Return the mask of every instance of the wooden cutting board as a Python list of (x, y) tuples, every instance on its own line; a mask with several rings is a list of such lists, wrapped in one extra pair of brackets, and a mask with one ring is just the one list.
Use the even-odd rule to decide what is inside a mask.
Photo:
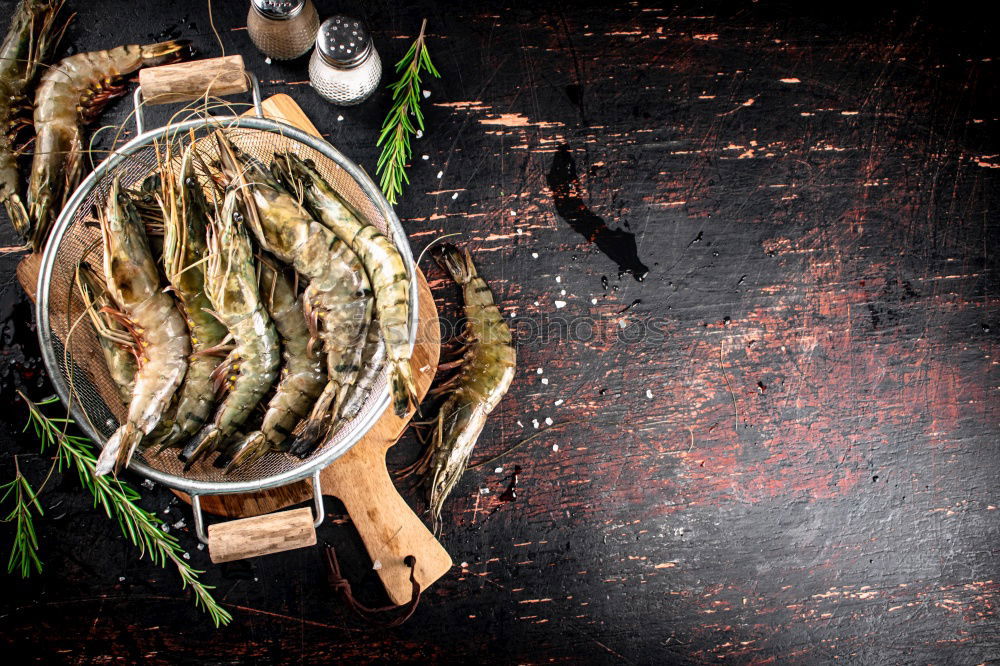
[[(452, 559), (397, 491), (386, 468), (385, 455), (403, 433), (412, 416), (412, 411), (404, 418), (398, 417), (388, 408), (369, 432), (346, 453), (321, 472), (322, 493), (341, 499), (359, 533), (373, 562), (379, 562), (378, 574), (391, 600), (398, 605), (409, 601), (412, 591), (405, 559), (412, 555), (415, 559), (415, 578), (424, 590), (451, 568)], [(231, 518), (239, 518), (266, 514), (312, 498), (311, 480), (256, 493), (201, 497), (203, 511)], [(418, 268), (419, 326), (411, 363), (419, 398), (423, 397), (430, 387), (439, 359), (440, 341), (436, 307), (425, 278)], [(299, 106), (288, 95), (278, 94), (263, 101), (263, 109), (267, 117), (288, 123), (317, 136), (321, 135)], [(18, 280), (34, 301), (40, 259), (40, 255), (28, 255), (17, 267)], [(182, 492), (173, 491), (189, 503), (191, 499)]]

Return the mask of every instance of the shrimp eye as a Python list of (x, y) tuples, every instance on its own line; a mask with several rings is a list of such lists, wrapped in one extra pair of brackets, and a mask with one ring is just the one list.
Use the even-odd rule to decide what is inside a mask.
[(233, 218), (234, 222), (238, 223), (242, 223), (243, 221), (243, 216), (242, 214), (238, 212), (234, 212), (233, 214)]
[(193, 177), (189, 177), (185, 180), (185, 184), (191, 187), (193, 187), (197, 185), (197, 180)]

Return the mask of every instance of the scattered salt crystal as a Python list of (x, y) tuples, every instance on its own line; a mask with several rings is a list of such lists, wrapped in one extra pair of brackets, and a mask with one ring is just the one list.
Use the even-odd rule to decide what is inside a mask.
[(451, 198), (454, 200), (458, 198), (459, 194), (458, 192), (454, 192)]
[(344, 119), (343, 115), (338, 115), (337, 120), (338, 122), (342, 122)]
[(540, 382), (544, 385), (548, 385), (549, 383), (549, 382), (548, 378), (543, 377)]
[(516, 231), (517, 235), (519, 235), (519, 236), (523, 234), (523, 230), (520, 228), (519, 227)]
[(516, 211), (512, 209), (510, 211), (510, 215), (511, 217), (515, 217), (516, 215)]
[(254, 577), (254, 582), (259, 582), (259, 578), (258, 577)]
[(141, 484), (144, 488), (150, 489), (154, 488), (155, 485), (153, 481), (149, 479), (145, 479)]
[(565, 296), (567, 292), (566, 291), (565, 289), (561, 289), (559, 294)]
[(468, 563), (464, 561), (460, 565), (463, 569), (468, 567)]
[(595, 305), (598, 303), (597, 298), (592, 298), (591, 301), (592, 304)]
[(373, 565), (372, 569), (375, 570), (379, 570), (382, 568), (382, 564), (380, 560), (376, 559), (373, 563)]
[(558, 452), (559, 448), (558, 444), (553, 444), (552, 447), (553, 452)]
[(653, 398), (653, 394), (651, 390), (647, 388), (646, 392), (646, 396), (648, 399), (652, 399)]
[(563, 399), (558, 399), (554, 402), (554, 406), (559, 406), (565, 403)]
[(519, 420), (516, 421), (516, 422), (518, 426), (522, 428), (524, 427), (521, 421)]
[(437, 174), (437, 178), (440, 179), (443, 177), (443, 171), (439, 171)]
[(423, 134), (423, 131), (418, 129), (416, 133), (415, 132), (415, 137), (418, 139), (422, 138)]
[(557, 275), (555, 278), (555, 280), (557, 283), (561, 283), (561, 276)]
[(493, 471), (497, 474), (499, 474), (503, 472), (503, 467), (498, 467)]
[(480, 495), (483, 495), (490, 494), (490, 489), (487, 487), (481, 487), (479, 490)]
[(624, 320), (620, 320), (619, 323), (619, 327), (623, 329), (627, 327), (627, 325), (625, 321)]
[(123, 582), (127, 579), (123, 576), (121, 576), (118, 578), (119, 582)]
[(190, 560), (190, 555), (188, 552), (184, 552), (182, 555), (182, 557), (186, 560)]
[(532, 252), (532, 258), (537, 259), (539, 256), (537, 252)]
[(544, 370), (542, 367), (538, 367), (536, 370), (536, 374), (543, 374)]
[(266, 57), (264, 61), (265, 63), (269, 65), (272, 64), (272, 60), (270, 57)]
[(553, 425), (553, 421), (550, 417), (546, 417), (545, 419), (545, 423), (550, 426)]
[(198, 545), (197, 543), (197, 549), (200, 551), (204, 550), (205, 546), (203, 543), (199, 543)]
[(423, 96), (425, 99), (430, 97), (431, 93), (429, 90), (423, 90), (422, 92)]
[(161, 525), (161, 530), (166, 533), (170, 533), (170, 526), (165, 523)]
[(535, 306), (539, 306), (539, 302), (537, 300), (533, 302), (534, 307)]
[(421, 156), (422, 161), (423, 160), (429, 160), (429, 155), (424, 154), (424, 155)]
[(539, 422), (537, 419), (533, 419), (532, 424), (535, 429), (538, 429), (539, 427)]
[(554, 304), (557, 309), (560, 309), (566, 306), (566, 302), (561, 300), (556, 300), (555, 299)]
[(184, 527), (185, 527), (186, 523), (184, 519), (182, 519), (173, 524), (173, 528), (176, 529), (180, 529)]

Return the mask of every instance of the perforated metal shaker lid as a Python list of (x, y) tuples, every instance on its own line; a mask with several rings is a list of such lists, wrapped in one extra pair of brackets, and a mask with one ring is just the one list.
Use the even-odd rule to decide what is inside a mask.
[(328, 18), (320, 27), (316, 42), (317, 50), (324, 62), (338, 68), (351, 68), (358, 65), (366, 59), (373, 49), (370, 35), (362, 22), (350, 17), (339, 15)]
[(297, 16), (302, 10), (305, 5), (307, 0), (251, 0), (252, 7), (265, 18), (273, 20), (286, 20)]

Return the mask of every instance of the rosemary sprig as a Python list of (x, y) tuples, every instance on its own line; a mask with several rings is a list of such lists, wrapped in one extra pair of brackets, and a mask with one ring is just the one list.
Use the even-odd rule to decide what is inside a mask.
[(93, 443), (88, 438), (66, 432), (67, 427), (74, 424), (73, 419), (48, 417), (39, 408), (57, 402), (58, 398), (54, 396), (35, 403), (19, 392), (29, 409), (29, 419), (25, 429), (31, 428), (40, 441), (43, 452), (52, 446), (56, 446), (57, 470), (76, 468), (81, 484), (93, 495), (95, 506), (100, 506), (110, 518), (114, 518), (125, 536), (140, 549), (140, 556), (148, 552), (151, 561), (164, 568), (169, 561), (176, 567), (182, 581), (182, 588), (190, 586), (195, 596), (195, 603), (209, 614), (215, 626), (228, 624), (232, 617), (212, 596), (209, 591), (213, 586), (204, 585), (197, 577), (204, 571), (194, 569), (183, 557), (183, 550), (174, 536), (162, 530), (156, 516), (138, 505), (139, 493), (128, 484), (111, 476), (94, 476), (96, 460)]
[(425, 40), (426, 19), (424, 19), (418, 36), (404, 56), (396, 65), (395, 70), (402, 77), (388, 87), (393, 91), (393, 104), (383, 124), (377, 143), (382, 149), (376, 171), (381, 174), (380, 186), (388, 201), (394, 205), (402, 193), (403, 185), (410, 183), (405, 167), (412, 155), (410, 137), (424, 131), (424, 118), (420, 108), (421, 90), (420, 86), (421, 72), (425, 71), (437, 78), (441, 77), (430, 59)]
[(15, 522), (15, 539), (12, 545), (7, 570), (9, 574), (18, 568), (23, 579), (29, 577), (33, 568), (37, 573), (42, 571), (42, 563), (38, 556), (38, 541), (34, 526), (34, 512), (43, 516), (43, 510), (37, 498), (37, 494), (21, 471), (15, 456), (16, 475), (14, 479), (0, 487), (4, 491), (0, 504), (13, 495), (14, 506), (9, 514), (4, 518), (4, 522)]

